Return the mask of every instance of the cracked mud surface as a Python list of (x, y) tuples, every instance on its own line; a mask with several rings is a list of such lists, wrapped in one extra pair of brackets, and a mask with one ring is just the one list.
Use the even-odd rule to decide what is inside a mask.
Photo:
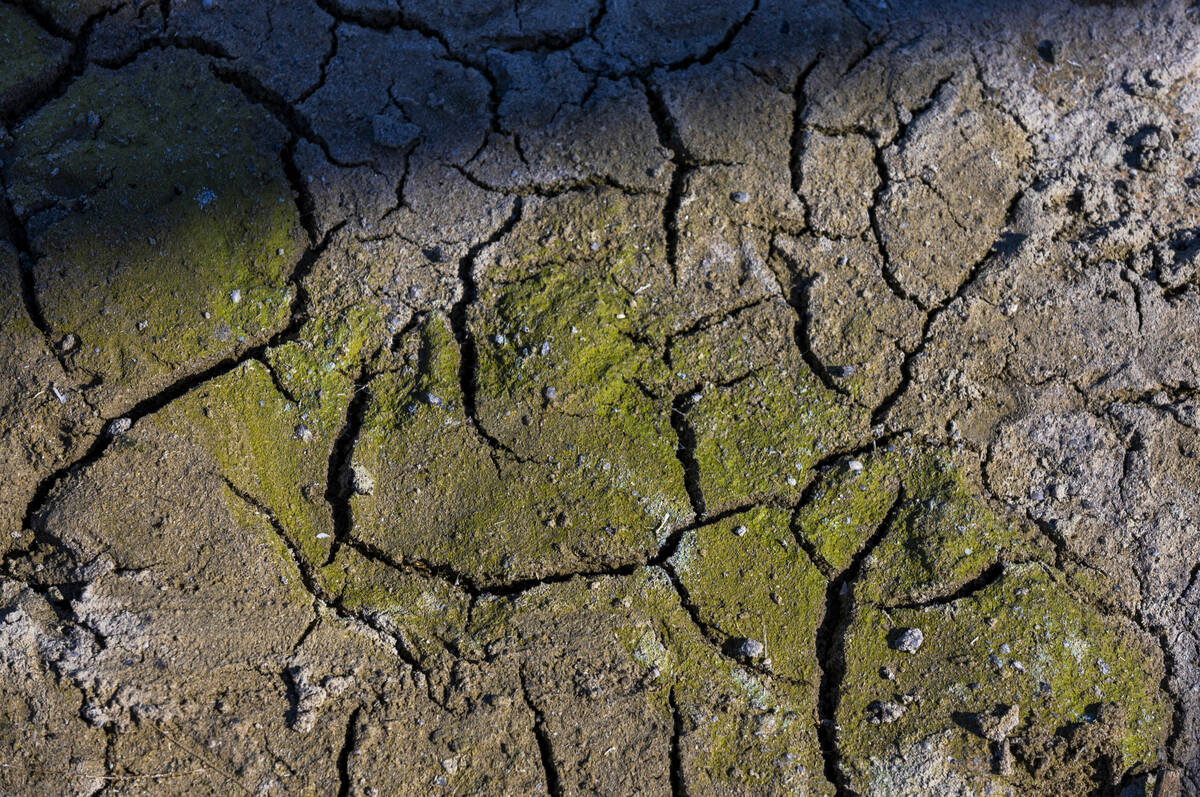
[(1200, 9), (1188, 1), (1008, 3), (710, 0), (681, 11), (668, 2), (344, 0), (0, 1), (0, 555), (0, 794), (414, 794), (1195, 795), (1200, 786)]

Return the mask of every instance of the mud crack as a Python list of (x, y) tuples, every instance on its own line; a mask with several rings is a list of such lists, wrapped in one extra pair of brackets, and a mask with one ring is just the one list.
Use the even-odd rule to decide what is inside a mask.
[(552, 797), (561, 797), (564, 793), (560, 775), (553, 753), (552, 741), (545, 725), (545, 714), (534, 702), (530, 694), (525, 672), (521, 671), (520, 676), (521, 689), (523, 701), (533, 717), (532, 731), (537, 744), (546, 781), (548, 794)]
[(845, 669), (844, 653), (845, 629), (853, 609), (853, 587), (860, 575), (865, 562), (884, 538), (895, 520), (906, 498), (905, 490), (902, 486), (887, 513), (873, 534), (853, 557), (850, 564), (827, 584), (825, 600), (825, 612), (817, 631), (815, 644), (820, 675), (818, 690), (818, 736), (824, 761), (826, 779), (834, 786), (838, 797), (849, 797), (852, 793), (846, 783), (842, 771), (836, 716)]
[(524, 198), (516, 198), (512, 211), (503, 224), (484, 240), (473, 245), (459, 261), (458, 274), (462, 289), (461, 297), (453, 306), (449, 315), (452, 331), (460, 349), (459, 379), (463, 402), (463, 409), (471, 427), (493, 451), (502, 451), (515, 459), (519, 459), (516, 453), (498, 439), (488, 433), (479, 420), (476, 409), (476, 400), (478, 389), (478, 353), (477, 342), (469, 324), (470, 307), (478, 300), (478, 259), (484, 251), (509, 235), (522, 218), (524, 207)]

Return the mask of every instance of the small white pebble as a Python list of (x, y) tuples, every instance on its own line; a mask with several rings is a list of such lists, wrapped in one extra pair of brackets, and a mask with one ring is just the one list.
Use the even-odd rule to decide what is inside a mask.
[(232, 302), (236, 304), (241, 302), (242, 295), (240, 289), (234, 289), (229, 295)]

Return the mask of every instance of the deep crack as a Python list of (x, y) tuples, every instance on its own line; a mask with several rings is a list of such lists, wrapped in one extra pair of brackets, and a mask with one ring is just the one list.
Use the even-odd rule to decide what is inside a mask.
[(548, 732), (545, 727), (545, 714), (532, 700), (525, 674), (522, 670), (520, 677), (522, 696), (524, 703), (533, 716), (532, 731), (536, 741), (545, 777), (548, 794), (552, 797), (562, 797), (564, 792), (557, 764), (554, 758), (552, 741)]
[(886, 515), (872, 535), (853, 557), (850, 564), (827, 585), (825, 600), (825, 612), (817, 631), (815, 645), (820, 675), (818, 691), (818, 721), (817, 732), (824, 763), (825, 777), (834, 788), (838, 797), (848, 797), (853, 793), (846, 782), (842, 769), (836, 717), (845, 665), (845, 628), (850, 619), (853, 608), (853, 589), (865, 563), (885, 536), (894, 522), (906, 497), (905, 489), (901, 487)]
[(326, 565), (333, 564), (342, 546), (353, 537), (353, 514), (351, 498), (354, 493), (354, 482), (352, 470), (354, 449), (364, 422), (371, 395), (369, 387), (370, 377), (365, 369), (353, 382), (344, 422), (336, 437), (328, 459), (325, 498), (331, 509), (334, 534)]
[(470, 425), (493, 451), (503, 451), (513, 457), (518, 457), (508, 446), (487, 432), (478, 419), (476, 404), (478, 384), (478, 353), (477, 342), (469, 324), (470, 306), (478, 300), (478, 259), (484, 251), (510, 234), (522, 218), (524, 207), (524, 198), (518, 198), (514, 201), (513, 210), (503, 224), (484, 240), (473, 245), (459, 261), (458, 274), (462, 289), (461, 297), (453, 306), (449, 315), (452, 331), (460, 349), (459, 380), (464, 413)]

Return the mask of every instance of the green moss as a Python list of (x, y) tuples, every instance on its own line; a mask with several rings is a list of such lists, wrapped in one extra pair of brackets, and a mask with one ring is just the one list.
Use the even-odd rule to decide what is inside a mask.
[(311, 606), (313, 597), (306, 591), (302, 577), (291, 551), (285, 541), (280, 538), (267, 519), (227, 487), (222, 487), (223, 499), (235, 522), (243, 528), (249, 530), (266, 544), (274, 553), (289, 600), (298, 605)]
[(212, 77), (204, 60), (185, 52), (154, 52), (117, 72), (94, 67), (17, 130), (9, 189), (19, 213), (43, 207), (71, 209), (71, 213), (42, 212), (31, 221), (31, 244), (43, 257), (39, 265), (39, 300), (55, 336), (75, 334), (81, 345), (69, 356), (74, 367), (103, 379), (97, 393), (103, 408), (152, 393), (185, 370), (244, 349), (280, 328), (289, 316), (292, 291), (286, 281), (305, 244), (299, 216), (276, 154), (285, 133), (267, 114)]
[(673, 393), (691, 396), (685, 418), (694, 438), (700, 485), (708, 512), (717, 512), (755, 502), (795, 503), (811, 478), (813, 465), (833, 452), (866, 442), (867, 418), (860, 408), (848, 407), (812, 373), (795, 346), (795, 311), (779, 298), (765, 300), (673, 339), (668, 352)]
[(826, 581), (798, 545), (789, 530), (790, 512), (760, 507), (687, 532), (671, 562), (703, 622), (729, 639), (750, 638), (764, 642), (771, 671), (815, 687), (819, 679), (814, 648), (817, 628), (822, 618)]
[[(1094, 720), (1097, 703), (1112, 702), (1124, 708), (1116, 770), (1155, 763), (1170, 722), (1170, 707), (1158, 687), (1162, 676), (1161, 655), (1128, 621), (1100, 614), (1079, 600), (1060, 575), (1039, 563), (1006, 566), (998, 581), (966, 598), (928, 608), (885, 608), (869, 602), (856, 607), (846, 638), (846, 670), (838, 717), (840, 746), (847, 766), (856, 778), (868, 773), (870, 759), (883, 750), (908, 747), (940, 731), (951, 731), (950, 755), (963, 773), (987, 774), (990, 766), (988, 742), (970, 731), (969, 714), (992, 710), (995, 705), (1020, 705), (1021, 723), (1013, 736), (1046, 737), (1077, 723), (1086, 726)], [(913, 689), (920, 696), (894, 724), (871, 725), (869, 704), (876, 700), (894, 700)], [(926, 640), (914, 655), (891, 649), (888, 636), (907, 626), (922, 629)], [(877, 672), (885, 664), (895, 673), (895, 681), (883, 680)]]
[[(602, 416), (640, 402), (633, 380), (656, 381), (654, 353), (632, 341), (633, 323), (628, 316), (628, 297), (606, 280), (574, 277), (564, 268), (550, 268), (533, 278), (504, 288), (494, 296), (494, 306), (480, 312), (472, 330), (480, 341), (480, 411), (488, 417), (497, 432), (530, 446), (540, 434), (527, 431), (532, 424), (522, 423), (522, 416), (581, 415)], [(547, 401), (543, 392), (548, 386), (558, 393), (553, 402)]]
[(425, 575), (402, 572), (367, 558), (350, 548), (341, 548), (336, 564), (337, 570), (345, 575), (345, 587), (340, 592), (341, 603), (347, 611), (369, 614), (375, 623), (402, 638), (404, 644), (426, 663), (451, 664), (446, 648), (450, 646), (462, 656), (478, 655), (464, 631), (470, 610), (470, 596), (443, 580)]
[(307, 424), (315, 430), (335, 435), (344, 419), (355, 377), (365, 367), (378, 368), (377, 353), (373, 348), (383, 337), (384, 321), (377, 306), (365, 303), (350, 308), (337, 316), (311, 318), (301, 328), (293, 340), (267, 350), (265, 358), (278, 378), (281, 387), (296, 400)]
[(996, 562), (1035, 560), (1053, 563), (1053, 551), (1033, 528), (1013, 518), (1000, 518), (974, 496), (947, 459), (936, 456), (914, 456), (903, 463), (902, 477), (906, 499), (897, 509), (888, 532), (866, 562), (858, 593), (863, 599), (882, 602), (919, 601), (954, 590)]

